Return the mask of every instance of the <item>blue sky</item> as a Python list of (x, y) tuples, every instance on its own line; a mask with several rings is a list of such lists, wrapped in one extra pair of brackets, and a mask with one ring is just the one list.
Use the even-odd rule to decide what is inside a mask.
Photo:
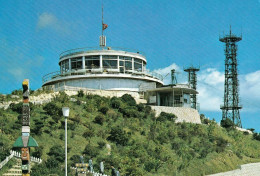
[[(109, 25), (105, 32), (107, 39), (107, 45), (111, 46), (135, 49), (144, 53), (148, 62), (148, 69), (157, 71), (165, 75), (174, 67), (179, 71), (178, 80), (185, 83), (187, 75), (182, 72), (183, 68), (191, 65), (200, 66), (201, 70), (198, 75), (198, 88), (200, 92), (199, 99), (201, 107), (201, 112), (212, 118), (221, 120), (221, 113), (219, 106), (223, 100), (224, 76), (224, 44), (218, 41), (220, 35), (229, 32), (229, 26), (232, 25), (232, 31), (238, 35), (243, 35), (243, 40), (238, 43), (239, 74), (241, 102), (244, 107), (240, 114), (244, 128), (256, 128), (260, 133), (260, 93), (259, 89), (260, 83), (260, 35), (260, 0), (254, 0), (175, 0), (103, 0), (104, 8), (104, 22)], [(101, 34), (101, 0), (95, 0), (81, 1), (77, 0), (65, 1), (57, 0), (53, 1), (49, 0), (42, 1), (38, 0), (11, 1), (0, 0), (0, 93), (9, 93), (13, 90), (21, 88), (21, 83), (24, 78), (29, 78), (32, 89), (40, 88), (42, 75), (59, 70), (58, 64), (59, 54), (65, 50), (82, 47), (98, 46), (98, 39)], [(169, 83), (169, 76), (165, 78), (165, 83)]]

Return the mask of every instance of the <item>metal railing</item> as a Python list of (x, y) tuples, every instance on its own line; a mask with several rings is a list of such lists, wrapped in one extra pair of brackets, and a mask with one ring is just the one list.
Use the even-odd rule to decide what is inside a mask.
[[(42, 83), (45, 84), (47, 82), (56, 78), (60, 78), (68, 76), (79, 75), (90, 75), (103, 74), (104, 70), (108, 70), (106, 69), (99, 68), (95, 69), (82, 69), (68, 72), (61, 74), (60, 71), (57, 71), (49, 73), (42, 77)], [(163, 76), (155, 72), (146, 71), (144, 72), (138, 72), (134, 71), (130, 73), (128, 73), (137, 76), (147, 76), (152, 78), (159, 79), (161, 81), (163, 81)], [(113, 74), (116, 72), (112, 71), (107, 71), (106, 74)], [(119, 70), (118, 73), (120, 73)], [(123, 74), (122, 72), (121, 74)]]
[(0, 168), (1, 170), (3, 166), (4, 166), (13, 158), (14, 154), (13, 152), (10, 152), (10, 155), (6, 157), (6, 159), (0, 163)]
[(67, 50), (61, 53), (60, 55), (60, 59), (61, 59), (68, 56), (77, 54), (88, 53), (95, 51), (102, 51), (111, 50), (115, 50), (120, 52), (121, 51), (125, 53), (126, 52), (130, 52), (136, 54), (144, 55), (144, 52), (141, 52), (135, 49), (124, 48), (118, 47), (106, 47), (102, 48), (98, 47), (82, 47), (84, 48), (79, 48)]

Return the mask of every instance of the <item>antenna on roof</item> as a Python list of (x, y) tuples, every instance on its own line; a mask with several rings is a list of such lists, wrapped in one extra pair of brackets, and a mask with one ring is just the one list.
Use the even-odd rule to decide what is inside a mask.
[(103, 34), (104, 30), (109, 26), (103, 22), (103, 2), (102, 4), (102, 35), (100, 37), (100, 47), (103, 48), (106, 46), (106, 38)]

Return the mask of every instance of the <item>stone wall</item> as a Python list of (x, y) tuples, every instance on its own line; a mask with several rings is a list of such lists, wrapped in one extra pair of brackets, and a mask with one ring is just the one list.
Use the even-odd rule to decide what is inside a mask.
[(200, 116), (197, 110), (193, 109), (194, 108), (180, 107), (175, 107), (157, 106), (151, 106), (154, 111), (155, 109), (156, 116), (159, 116), (161, 112), (171, 113), (177, 116), (177, 118), (175, 122), (188, 122), (192, 123), (201, 124)]
[[(140, 98), (140, 96), (138, 92), (123, 91), (117, 90), (84, 90), (84, 93), (87, 94), (98, 95), (107, 97), (111, 97), (115, 96), (116, 97), (120, 97), (124, 95), (125, 94), (129, 94), (133, 97), (134, 97), (137, 103), (146, 103), (146, 100)], [(30, 102), (36, 105), (48, 103), (48, 102), (52, 101), (53, 97), (57, 96), (60, 93), (58, 92), (53, 92), (55, 93), (41, 94), (37, 96), (30, 96)], [(18, 104), (16, 103), (22, 102), (22, 99), (14, 101), (11, 101), (0, 103), (0, 108), (7, 109), (11, 103)], [(66, 90), (65, 93), (70, 96), (79, 94), (78, 93), (78, 90)]]
[(250, 163), (252, 164), (247, 164), (241, 165), (239, 169), (234, 170), (226, 172), (219, 173), (210, 175), (207, 176), (259, 176), (260, 174), (260, 163)]

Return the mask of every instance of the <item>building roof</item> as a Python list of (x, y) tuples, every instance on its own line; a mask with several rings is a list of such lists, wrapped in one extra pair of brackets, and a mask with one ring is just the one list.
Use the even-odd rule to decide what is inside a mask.
[(190, 87), (188, 84), (178, 84), (176, 85), (169, 85), (153, 89), (149, 90), (146, 91), (149, 92), (160, 92), (169, 93), (173, 91), (176, 93), (177, 92), (181, 92), (189, 94), (198, 94), (198, 91), (195, 90), (191, 88)]

